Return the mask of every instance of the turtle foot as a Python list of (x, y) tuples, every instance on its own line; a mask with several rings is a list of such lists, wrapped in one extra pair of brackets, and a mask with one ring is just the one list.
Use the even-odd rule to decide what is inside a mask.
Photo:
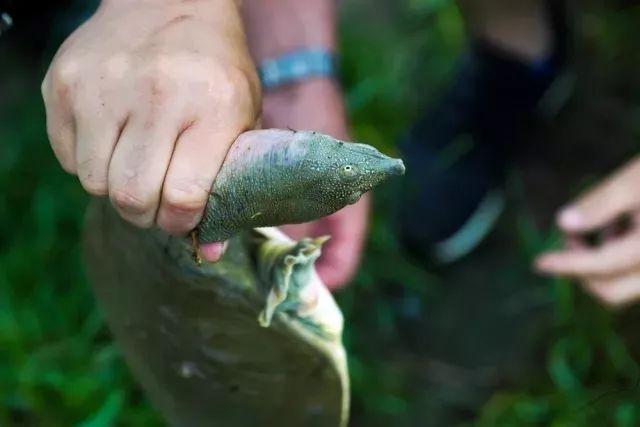
[(272, 252), (267, 256), (259, 257), (258, 263), (272, 263), (268, 265), (262, 265), (260, 270), (268, 272), (266, 278), (271, 285), (266, 299), (265, 306), (258, 318), (259, 324), (264, 327), (269, 326), (275, 313), (279, 311), (285, 311), (308, 312), (314, 309), (308, 305), (317, 303), (317, 297), (309, 301), (303, 301), (302, 292), (311, 282), (315, 271), (314, 264), (321, 254), (321, 247), (329, 239), (329, 235), (315, 238), (306, 238), (290, 245), (281, 245), (270, 248), (281, 252), (275, 256)]

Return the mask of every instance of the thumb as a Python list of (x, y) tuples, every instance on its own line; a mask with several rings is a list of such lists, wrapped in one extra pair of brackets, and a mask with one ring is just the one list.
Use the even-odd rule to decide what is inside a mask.
[(557, 222), (560, 228), (567, 233), (581, 233), (605, 226), (616, 218), (640, 205), (640, 196), (637, 191), (640, 186), (640, 159), (636, 159), (579, 198), (568, 206), (560, 211)]

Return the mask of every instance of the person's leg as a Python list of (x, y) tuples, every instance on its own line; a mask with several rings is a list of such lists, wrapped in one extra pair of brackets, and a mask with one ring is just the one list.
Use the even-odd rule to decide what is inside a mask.
[(485, 41), (526, 61), (532, 62), (549, 55), (553, 48), (553, 37), (549, 10), (544, 1), (540, 0), (456, 0), (467, 25), (467, 29), (472, 38)]
[(401, 145), (407, 163), (406, 192), (401, 204), (400, 226), (403, 242), (422, 255), (428, 255), (441, 263), (456, 260), (474, 248), (491, 229), (502, 209), (503, 201), (500, 190), (509, 159), (522, 141), (527, 122), (542, 97), (560, 70), (565, 57), (563, 17), (558, 5), (563, 6), (561, 0), (524, 0), (517, 2), (506, 0), (459, 0), (470, 34), (470, 49), (461, 62), (456, 78), (440, 100), (411, 129)]

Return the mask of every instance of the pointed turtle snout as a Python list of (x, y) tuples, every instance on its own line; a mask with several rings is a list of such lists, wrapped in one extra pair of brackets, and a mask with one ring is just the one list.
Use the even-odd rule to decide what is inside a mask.
[(406, 169), (402, 160), (400, 159), (396, 159), (390, 158), (385, 165), (385, 171), (391, 176), (397, 176), (404, 175)]

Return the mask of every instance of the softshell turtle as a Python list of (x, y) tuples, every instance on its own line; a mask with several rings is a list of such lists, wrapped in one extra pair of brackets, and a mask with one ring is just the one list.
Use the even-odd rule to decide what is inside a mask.
[(334, 212), (357, 199), (388, 176), (404, 173), (402, 162), (383, 155), (370, 146), (342, 142), (318, 133), (275, 130), (245, 132), (235, 141), (215, 181), (205, 215), (198, 231), (201, 242), (230, 240), (225, 256), (216, 264), (196, 262), (190, 238), (170, 236), (156, 229), (141, 230), (121, 220), (105, 199), (94, 199), (88, 211), (85, 236), (85, 254), (89, 279), (106, 318), (132, 370), (150, 399), (170, 424), (177, 426), (312, 426), (345, 426), (348, 418), (349, 386), (345, 352), (341, 340), (344, 317), (313, 267), (326, 237), (308, 238), (295, 242), (272, 226), (308, 221)]

